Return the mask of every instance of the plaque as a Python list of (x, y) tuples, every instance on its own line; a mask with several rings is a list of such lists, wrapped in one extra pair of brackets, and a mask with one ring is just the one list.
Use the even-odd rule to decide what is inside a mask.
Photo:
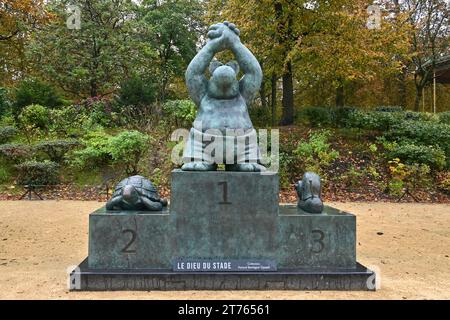
[(180, 258), (173, 260), (173, 271), (180, 272), (260, 272), (277, 271), (277, 263), (273, 260), (240, 259), (209, 259), (211, 258), (189, 259)]

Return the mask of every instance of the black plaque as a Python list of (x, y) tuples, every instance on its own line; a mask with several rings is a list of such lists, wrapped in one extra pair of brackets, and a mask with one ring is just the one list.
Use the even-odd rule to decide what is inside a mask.
[(173, 271), (180, 272), (252, 272), (260, 272), (277, 271), (277, 265), (275, 261), (271, 260), (245, 259), (207, 259), (203, 258), (195, 259), (179, 258), (172, 261)]

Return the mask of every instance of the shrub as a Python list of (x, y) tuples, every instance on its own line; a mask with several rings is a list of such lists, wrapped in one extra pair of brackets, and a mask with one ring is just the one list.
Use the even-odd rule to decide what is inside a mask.
[(401, 112), (403, 111), (403, 107), (401, 106), (379, 106), (374, 109), (374, 110), (378, 112)]
[(168, 120), (173, 123), (177, 125), (186, 125), (186, 124), (190, 125), (195, 119), (197, 111), (195, 104), (190, 100), (170, 100), (163, 104), (163, 111), (169, 119)]
[(450, 125), (448, 125), (436, 122), (426, 121), (400, 121), (391, 128), (385, 135), (387, 139), (399, 142), (400, 143), (412, 143), (418, 145), (420, 144), (430, 146), (439, 146), (444, 152), (447, 158), (450, 156)]
[(339, 152), (331, 148), (331, 144), (327, 142), (329, 137), (331, 136), (331, 132), (327, 130), (311, 133), (311, 135), (308, 142), (300, 142), (296, 148), (293, 153), (301, 158), (303, 165), (304, 171), (314, 171), (321, 174), (321, 169), (328, 166), (335, 160), (339, 157)]
[(118, 135), (111, 138), (109, 142), (110, 151), (111, 155), (115, 162), (119, 163), (125, 166), (126, 173), (130, 175), (134, 175), (138, 173), (138, 165), (147, 147), (147, 142), (149, 141), (149, 137), (146, 135), (137, 131), (124, 131)]
[(389, 166), (389, 171), (391, 178), (388, 184), (388, 191), (390, 194), (400, 196), (403, 192), (406, 187), (410, 192), (416, 189), (426, 187), (427, 189), (431, 182), (430, 175), (430, 167), (425, 164), (419, 164), (415, 163), (410, 165), (402, 163), (398, 157), (388, 162)]
[(7, 126), (5, 127), (1, 127), (0, 130), (0, 144), (3, 144), (9, 142), (16, 134), (17, 136), (18, 131), (15, 127), (11, 126)]
[(444, 124), (450, 125), (450, 111), (445, 111), (447, 112), (443, 112), (438, 114), (439, 119), (439, 123), (440, 122)]
[(347, 127), (363, 129), (367, 130), (384, 131), (388, 130), (390, 127), (402, 119), (403, 119), (403, 115), (399, 113), (389, 112), (381, 112), (373, 111), (369, 112), (358, 110), (354, 110), (348, 114), (347, 120), (344, 122)]
[(403, 113), (404, 117), (405, 120), (424, 121), (433, 121), (437, 122), (439, 121), (439, 117), (436, 114), (428, 112), (419, 112), (407, 111)]
[(7, 96), (8, 93), (6, 88), (0, 87), (0, 118), (10, 113), (11, 104)]
[(49, 124), (49, 118), (50, 114), (48, 109), (41, 105), (35, 104), (31, 104), (33, 105), (29, 105), (23, 109), (19, 116), (19, 122), (23, 127), (37, 129), (47, 129)]
[(32, 155), (32, 151), (29, 145), (13, 143), (11, 144), (6, 144), (0, 145), (0, 155), (7, 161), (11, 163), (18, 163), (28, 158)]
[(335, 109), (334, 114), (334, 122), (337, 127), (347, 127), (348, 121), (353, 112), (357, 111), (358, 110), (354, 107), (346, 106), (342, 107), (339, 107)]
[(445, 172), (440, 178), (437, 185), (439, 189), (450, 195), (450, 172)]
[(319, 127), (328, 126), (332, 124), (332, 120), (333, 118), (332, 113), (330, 109), (325, 107), (306, 107), (299, 112), (298, 116), (300, 120), (305, 120), (310, 126), (315, 127)]
[(101, 97), (92, 97), (86, 99), (80, 103), (78, 107), (80, 110), (82, 112), (88, 116), (90, 123), (87, 123), (88, 127), (93, 127), (98, 124), (104, 127), (109, 127), (113, 125), (117, 120), (117, 114), (113, 110), (113, 104), (111, 100), (107, 98)]
[(24, 107), (29, 105), (36, 104), (41, 105), (52, 108), (60, 105), (63, 103), (62, 100), (53, 87), (41, 81), (33, 79), (29, 79), (21, 82), (18, 86), (15, 93), (14, 114), (18, 115)]
[(70, 105), (57, 109), (50, 109), (50, 119), (49, 130), (61, 136), (78, 136), (82, 135), (85, 124), (89, 128), (88, 120), (89, 122), (89, 116), (87, 115), (74, 105)]
[(291, 169), (296, 165), (294, 163), (296, 159), (295, 159), (290, 155), (286, 153), (280, 151), (279, 156), (279, 168), (280, 184), (281, 188), (286, 189), (290, 188), (291, 186), (291, 180), (293, 179), (292, 175), (294, 170)]
[(82, 168), (87, 167), (92, 168), (101, 167), (110, 164), (112, 161), (112, 157), (109, 151), (109, 140), (111, 136), (100, 130), (101, 131), (95, 131), (89, 132), (82, 142), (85, 147), (81, 150), (74, 151), (70, 162), (74, 166)]
[(11, 170), (7, 166), (2, 163), (0, 163), (0, 184), (5, 184), (9, 182), (10, 182), (11, 176)]
[(148, 105), (152, 104), (155, 100), (156, 96), (156, 90), (153, 84), (148, 81), (144, 81), (141, 77), (132, 77), (121, 84), (117, 100), (119, 104), (124, 105), (130, 105), (137, 106)]
[(400, 144), (392, 150), (389, 154), (389, 158), (398, 158), (404, 163), (412, 165), (413, 164), (425, 164), (434, 169), (440, 170), (444, 168), (446, 163), (446, 157), (444, 153), (440, 148), (436, 148), (431, 146), (418, 145), (410, 144)]
[(344, 182), (347, 186), (354, 187), (358, 186), (363, 182), (361, 178), (361, 177), (364, 173), (358, 170), (353, 167), (352, 167), (340, 177), (340, 180)]
[(40, 162), (32, 161), (28, 161), (23, 163), (16, 166), (18, 173), (17, 183), (21, 185), (51, 185), (59, 183), (58, 174), (58, 165), (55, 163), (50, 161)]
[(44, 152), (49, 158), (53, 162), (60, 164), (62, 163), (66, 154), (71, 150), (80, 145), (77, 141), (56, 140), (54, 141), (47, 141), (41, 142), (35, 146), (35, 150)]

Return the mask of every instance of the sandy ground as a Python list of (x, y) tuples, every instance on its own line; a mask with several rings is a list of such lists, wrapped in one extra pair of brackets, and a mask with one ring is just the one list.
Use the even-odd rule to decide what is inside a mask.
[(381, 276), (381, 289), (376, 292), (296, 291), (228, 291), (144, 292), (68, 292), (67, 287), (67, 268), (80, 262), (87, 256), (88, 234), (88, 214), (103, 204), (98, 202), (62, 201), (2, 201), (0, 205), (0, 299), (259, 299), (450, 299), (450, 205), (437, 204), (347, 203), (329, 203), (339, 208), (357, 214), (358, 241), (357, 252), (358, 261), (377, 270)]

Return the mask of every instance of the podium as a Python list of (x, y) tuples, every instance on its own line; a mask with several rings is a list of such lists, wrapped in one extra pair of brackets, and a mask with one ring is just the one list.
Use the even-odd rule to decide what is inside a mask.
[(220, 171), (210, 172), (192, 172), (173, 170), (170, 205), (161, 212), (109, 211), (102, 207), (89, 215), (89, 255), (70, 276), (74, 285), (73, 290), (315, 290), (375, 290), (375, 273), (356, 262), (356, 219), (354, 215), (326, 206), (322, 214), (312, 214), (301, 211), (294, 205), (279, 205), (279, 179), (277, 174), (268, 174)]

